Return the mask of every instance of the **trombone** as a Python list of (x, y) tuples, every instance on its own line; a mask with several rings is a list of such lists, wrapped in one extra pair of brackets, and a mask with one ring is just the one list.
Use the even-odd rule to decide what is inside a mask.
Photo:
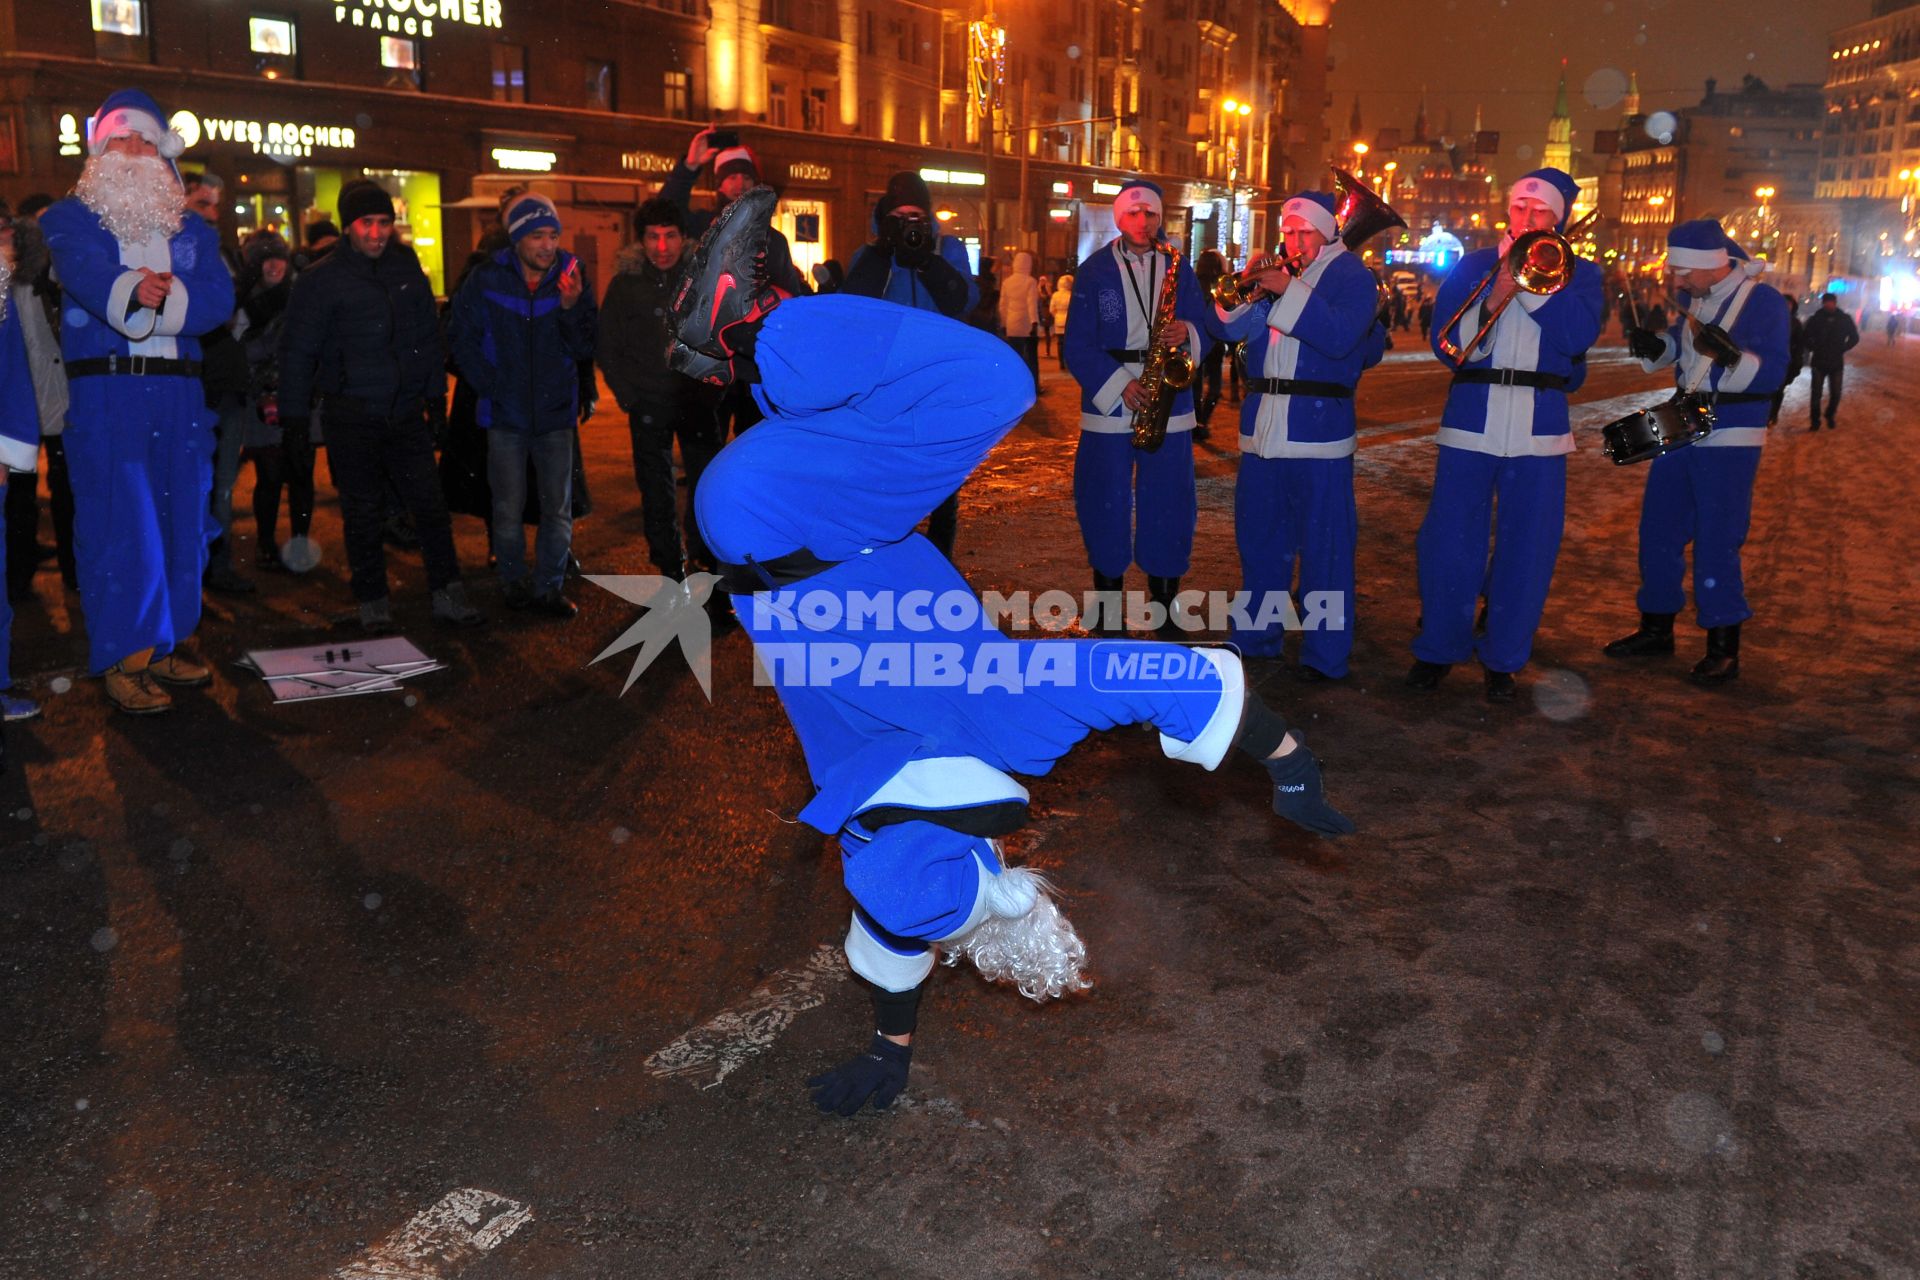
[[(1564, 289), (1573, 277), (1577, 258), (1571, 242), (1598, 214), (1597, 208), (1564, 233), (1548, 229), (1528, 231), (1515, 238), (1503, 259), (1487, 273), (1441, 331), (1440, 349), (1448, 359), (1461, 364), (1484, 342), (1513, 298), (1521, 291), (1538, 296), (1552, 295)], [(1461, 347), (1452, 338), (1462, 320), (1494, 283), (1502, 269), (1511, 275), (1517, 287), (1490, 312), (1471, 341)]]

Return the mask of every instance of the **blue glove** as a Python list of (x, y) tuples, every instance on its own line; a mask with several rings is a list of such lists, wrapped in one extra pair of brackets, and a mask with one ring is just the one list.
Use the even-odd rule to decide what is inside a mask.
[(1263, 762), (1274, 784), (1273, 808), (1275, 813), (1319, 835), (1336, 836), (1355, 833), (1356, 828), (1352, 821), (1326, 802), (1320, 767), (1316, 757), (1302, 742), (1288, 755)]
[(892, 1042), (876, 1032), (867, 1051), (830, 1071), (809, 1079), (806, 1084), (813, 1090), (813, 1102), (821, 1111), (851, 1117), (871, 1098), (875, 1110), (886, 1109), (906, 1085), (912, 1048)]

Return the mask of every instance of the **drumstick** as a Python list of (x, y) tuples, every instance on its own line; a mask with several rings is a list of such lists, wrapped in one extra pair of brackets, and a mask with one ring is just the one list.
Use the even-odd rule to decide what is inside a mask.
[(1625, 297), (1628, 302), (1635, 329), (1644, 327), (1631, 288), (1625, 292)]

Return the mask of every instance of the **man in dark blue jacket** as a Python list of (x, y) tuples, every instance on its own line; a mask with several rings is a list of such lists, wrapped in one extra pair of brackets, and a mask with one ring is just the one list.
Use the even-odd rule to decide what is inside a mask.
[[(461, 376), (476, 390), (478, 424), (488, 431), (488, 478), (492, 496), (492, 548), (509, 606), (570, 619), (578, 610), (561, 591), (571, 549), (572, 432), (579, 406), (578, 361), (592, 358), (597, 330), (597, 308), (578, 259), (559, 248), (561, 228), (556, 209), (546, 197), (528, 193), (506, 210), (509, 247), (473, 268), (454, 300), (450, 329), (454, 359)], [(533, 570), (529, 576), (522, 519), (530, 463), (534, 474), (540, 512)]]
[(436, 623), (476, 626), (485, 620), (466, 600), (443, 493), (434, 466), (433, 435), (445, 422), (446, 375), (444, 349), (431, 285), (412, 249), (394, 239), (394, 206), (388, 193), (368, 179), (343, 185), (337, 207), (346, 242), (300, 277), (289, 300), (282, 339), (278, 396), (283, 448), (291, 460), (311, 459), (310, 421), (317, 403), (323, 404), (331, 473), (340, 501), (353, 591), (363, 628), (376, 634), (394, 629), (382, 546), (389, 479), (411, 512), (421, 540)]

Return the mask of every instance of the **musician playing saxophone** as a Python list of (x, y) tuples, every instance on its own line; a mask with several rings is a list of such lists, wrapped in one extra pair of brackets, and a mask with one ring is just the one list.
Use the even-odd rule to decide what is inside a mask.
[(1355, 387), (1363, 370), (1380, 361), (1387, 333), (1376, 321), (1377, 285), (1371, 270), (1340, 239), (1333, 195), (1307, 190), (1284, 202), (1280, 224), (1286, 257), (1253, 277), (1267, 296), (1218, 315), (1231, 341), (1246, 339), (1250, 395), (1242, 407), (1234, 524), (1247, 600), (1232, 636), (1244, 656), (1279, 657), (1293, 610), (1286, 608), (1298, 562), (1298, 596), (1307, 606), (1297, 676), (1307, 682), (1343, 679), (1352, 647), (1357, 515), (1354, 495)]
[[(1510, 191), (1507, 236), (1497, 248), (1468, 253), (1443, 282), (1435, 305), (1434, 353), (1455, 372), (1441, 420), (1433, 491), (1416, 543), (1422, 622), (1406, 684), (1431, 691), (1455, 664), (1476, 656), (1483, 667), (1488, 700), (1509, 703), (1517, 695), (1514, 674), (1526, 665), (1549, 590), (1563, 530), (1567, 454), (1573, 451), (1567, 396), (1584, 376), (1584, 355), (1600, 334), (1604, 311), (1603, 273), (1589, 260), (1563, 257), (1550, 236), (1533, 237), (1543, 260), (1558, 258), (1564, 269), (1558, 286), (1537, 293), (1522, 287), (1507, 258), (1514, 241), (1528, 232), (1563, 231), (1578, 190), (1573, 178), (1556, 168), (1541, 168), (1521, 178)], [(1475, 638), (1476, 606), (1483, 589), (1488, 603), (1485, 635)]]
[(1138, 564), (1148, 577), (1149, 596), (1169, 614), (1189, 562), (1197, 518), (1192, 432), (1195, 416), (1191, 389), (1176, 392), (1164, 442), (1152, 451), (1134, 446), (1131, 419), (1144, 400), (1140, 377), (1153, 338), (1196, 359), (1204, 352), (1202, 332), (1220, 338), (1219, 327), (1186, 261), (1177, 263), (1174, 321), (1153, 331), (1172, 251), (1161, 239), (1162, 193), (1155, 184), (1137, 178), (1123, 185), (1112, 206), (1119, 236), (1084, 260), (1075, 274), (1064, 349), (1067, 367), (1082, 388), (1081, 434), (1075, 458), (1074, 489), (1077, 514), (1101, 605), (1100, 629), (1111, 634), (1124, 630), (1118, 608), (1128, 566)]

